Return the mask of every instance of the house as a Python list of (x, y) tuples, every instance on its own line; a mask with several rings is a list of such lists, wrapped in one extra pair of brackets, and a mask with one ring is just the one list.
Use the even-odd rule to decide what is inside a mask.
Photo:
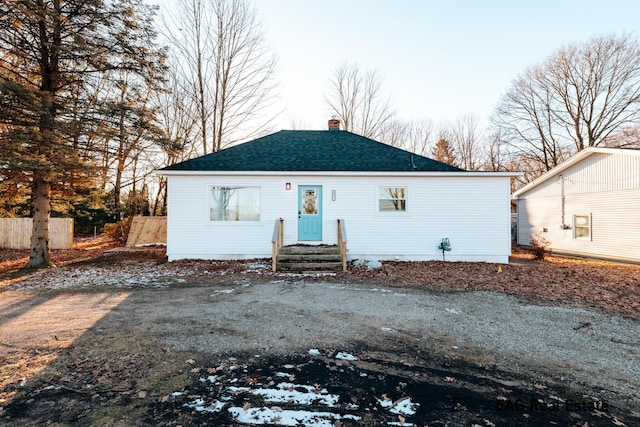
[(513, 196), (517, 203), (517, 244), (526, 246), (530, 244), (532, 237), (539, 234), (547, 240), (551, 249), (556, 253), (617, 260), (640, 261), (640, 150), (629, 149), (592, 147), (584, 150), (514, 193)]
[[(163, 168), (157, 172), (167, 177), (168, 195), (167, 253), (169, 260), (190, 258), (207, 259), (242, 259), (271, 257), (275, 234), (280, 234), (284, 245), (336, 245), (338, 241), (338, 219), (344, 235), (348, 236), (348, 260), (431, 260), (507, 262), (511, 251), (510, 236), (510, 179), (515, 173), (470, 172), (342, 130), (337, 120), (330, 120), (329, 130), (311, 131), (283, 130), (227, 149)], [(445, 253), (440, 244), (444, 238), (448, 238), (452, 249)], [(283, 226), (282, 231), (276, 231), (279, 223)]]

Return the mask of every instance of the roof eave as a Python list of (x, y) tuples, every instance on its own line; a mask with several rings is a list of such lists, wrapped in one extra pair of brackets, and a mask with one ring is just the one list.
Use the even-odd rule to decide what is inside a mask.
[(624, 149), (604, 147), (587, 147), (569, 159), (540, 176), (512, 194), (512, 198), (516, 199), (523, 194), (529, 191), (547, 181), (558, 175), (567, 169), (591, 155), (597, 153), (602, 153), (615, 154)]
[(161, 176), (240, 176), (244, 175), (253, 176), (356, 176), (391, 176), (414, 177), (418, 176), (431, 177), (518, 177), (523, 176), (523, 172), (488, 172), (480, 171), (476, 172), (472, 171), (201, 171), (179, 170), (156, 170), (155, 173)]

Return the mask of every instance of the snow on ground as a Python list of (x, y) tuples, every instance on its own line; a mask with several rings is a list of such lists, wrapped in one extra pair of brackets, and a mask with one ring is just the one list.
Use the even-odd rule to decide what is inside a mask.
[[(246, 274), (259, 272), (271, 269), (267, 263), (254, 262), (243, 265), (242, 271), (234, 271), (226, 269), (209, 270), (206, 265), (172, 263), (159, 264), (142, 262), (129, 264), (125, 263), (118, 264), (117, 269), (112, 265), (85, 265), (35, 270), (26, 277), (10, 281), (4, 289), (11, 290), (33, 291), (38, 290), (57, 290), (73, 288), (110, 287), (127, 289), (134, 288), (162, 288), (186, 282), (194, 277), (199, 277), (204, 281), (213, 276), (223, 276), (229, 274)], [(233, 292), (233, 290), (215, 292)]]
[[(208, 398), (198, 395), (189, 395), (191, 399), (183, 405), (199, 413), (219, 413), (226, 410), (235, 422), (251, 425), (293, 426), (316, 427), (336, 427), (342, 425), (340, 420), (360, 421), (362, 417), (348, 412), (364, 409), (353, 403), (349, 397), (331, 393), (326, 388), (316, 384), (311, 385), (292, 382), (296, 375), (280, 371), (276, 371), (268, 377), (268, 383), (262, 383), (256, 378), (249, 382), (249, 386), (235, 386), (239, 381), (237, 377), (225, 378), (214, 375), (200, 378), (198, 382), (211, 384), (214, 388), (223, 392), (216, 398)], [(384, 395), (365, 405), (377, 407), (376, 411), (385, 411), (396, 416), (400, 421), (389, 421), (386, 425), (393, 426), (409, 427), (416, 425), (404, 420), (403, 416), (415, 415), (419, 403), (415, 403), (407, 396), (394, 401)], [(333, 358), (347, 362), (358, 360), (357, 356), (344, 352), (337, 352)], [(307, 354), (320, 357), (321, 350), (311, 348)], [(237, 406), (238, 396), (246, 396), (244, 406)], [(256, 401), (248, 396), (262, 397), (258, 405), (254, 406)], [(286, 365), (282, 368), (294, 368), (294, 365)], [(230, 371), (247, 372), (235, 368)]]
[(344, 352), (339, 352), (335, 357), (336, 359), (350, 361), (354, 361), (358, 360), (357, 357), (351, 354)]

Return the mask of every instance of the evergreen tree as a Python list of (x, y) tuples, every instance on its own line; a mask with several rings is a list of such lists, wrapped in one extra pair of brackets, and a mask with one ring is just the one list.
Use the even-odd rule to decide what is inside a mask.
[(457, 166), (457, 159), (453, 148), (451, 144), (448, 140), (444, 138), (440, 138), (435, 145), (432, 150), (432, 155), (433, 159), (437, 160), (450, 165)]
[[(1, 134), (0, 168), (21, 173), (31, 190), (31, 210), (34, 221), (30, 256), (27, 267), (42, 267), (50, 265), (48, 228), (53, 192), (57, 186), (74, 187), (75, 178), (87, 178), (93, 165), (85, 149), (90, 141), (87, 135), (78, 131), (76, 124), (93, 116), (86, 111), (100, 110), (99, 103), (83, 96), (91, 81), (111, 70), (126, 70), (147, 78), (157, 66), (159, 56), (153, 41), (155, 35), (152, 29), (153, 10), (138, 0), (7, 0), (0, 3), (0, 122), (8, 129)], [(84, 117), (74, 116), (78, 102), (86, 107)]]

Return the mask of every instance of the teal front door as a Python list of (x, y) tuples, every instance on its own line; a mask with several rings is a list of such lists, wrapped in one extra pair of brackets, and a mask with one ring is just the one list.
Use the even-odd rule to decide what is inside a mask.
[(298, 241), (322, 241), (322, 186), (298, 186)]

